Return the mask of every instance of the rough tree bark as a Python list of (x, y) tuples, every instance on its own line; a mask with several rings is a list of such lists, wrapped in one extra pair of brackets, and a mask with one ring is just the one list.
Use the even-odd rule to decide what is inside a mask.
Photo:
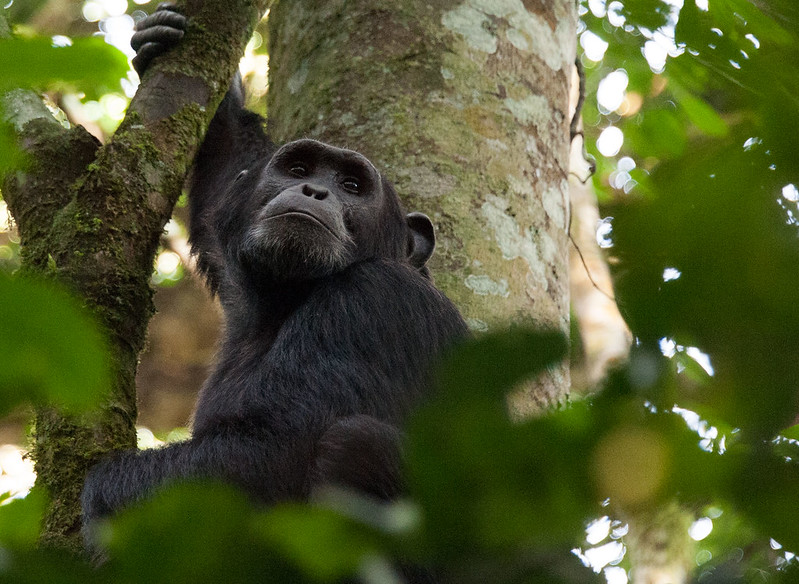
[(81, 127), (64, 130), (28, 92), (14, 92), (5, 99), (5, 109), (14, 120), (23, 147), (31, 154), (32, 166), (3, 185), (3, 194), (20, 230), (23, 270), (59, 279), (84, 298), (108, 332), (115, 377), (104, 409), (91, 419), (66, 418), (54, 411), (41, 411), (36, 418), (34, 455), (39, 485), (47, 490), (51, 498), (42, 537), (44, 544), (78, 548), (79, 496), (86, 468), (108, 449), (135, 447), (136, 406), (134, 380), (138, 356), (144, 344), (146, 327), (153, 310), (149, 280), (159, 237), (179, 195), (189, 165), (214, 112), (225, 91), (260, 14), (266, 9), (267, 0), (186, 0), (184, 10), (193, 19), (182, 44), (150, 69), (113, 139), (102, 146)]
[[(485, 330), (518, 321), (569, 331), (567, 226), (568, 222), (569, 90), (576, 47), (576, 7), (573, 0), (477, 0), (436, 2), (380, 0), (279, 1), (270, 12), (270, 87), (267, 106), (270, 133), (279, 142), (307, 135), (363, 152), (390, 176), (409, 209), (426, 211), (438, 226), (438, 248), (432, 267), (438, 285), (458, 304), (474, 330)], [(522, 415), (560, 401), (569, 387), (568, 365), (553, 369), (512, 404), (517, 414)]]

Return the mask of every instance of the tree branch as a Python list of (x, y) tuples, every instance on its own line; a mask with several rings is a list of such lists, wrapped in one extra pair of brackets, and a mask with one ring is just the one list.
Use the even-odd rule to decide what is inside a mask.
[(59, 278), (83, 298), (108, 331), (115, 376), (104, 411), (91, 421), (67, 419), (53, 411), (41, 412), (37, 418), (35, 459), (39, 485), (49, 490), (52, 502), (46, 521), (43, 542), (76, 548), (80, 522), (79, 497), (86, 468), (109, 449), (135, 447), (136, 401), (134, 379), (139, 352), (143, 348), (147, 324), (153, 311), (149, 281), (159, 238), (180, 193), (188, 169), (217, 105), (221, 100), (260, 14), (266, 9), (267, 0), (188, 0), (182, 10), (190, 18), (187, 33), (179, 46), (153, 63), (118, 130), (108, 143), (102, 147), (81, 128), (64, 129), (30, 101), (30, 94), (20, 94), (12, 107), (21, 145), (31, 157), (31, 166), (5, 183), (3, 193), (21, 231), (23, 270)]

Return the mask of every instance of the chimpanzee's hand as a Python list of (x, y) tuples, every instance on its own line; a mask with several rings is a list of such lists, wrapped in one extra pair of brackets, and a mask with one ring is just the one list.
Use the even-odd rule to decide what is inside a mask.
[(152, 60), (176, 45), (183, 37), (187, 22), (186, 17), (177, 11), (177, 7), (170, 3), (166, 2), (160, 4), (155, 12), (139, 21), (136, 25), (134, 34), (131, 39), (131, 46), (137, 53), (132, 62), (133, 67), (141, 78)]

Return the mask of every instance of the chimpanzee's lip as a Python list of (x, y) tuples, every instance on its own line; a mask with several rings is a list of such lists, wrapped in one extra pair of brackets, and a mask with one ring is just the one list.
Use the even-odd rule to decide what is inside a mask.
[(339, 237), (331, 228), (318, 218), (310, 213), (300, 210), (292, 210), (269, 216), (267, 219), (271, 219), (287, 217), (299, 217), (306, 218), (311, 220), (325, 229), (338, 239), (340, 239)]

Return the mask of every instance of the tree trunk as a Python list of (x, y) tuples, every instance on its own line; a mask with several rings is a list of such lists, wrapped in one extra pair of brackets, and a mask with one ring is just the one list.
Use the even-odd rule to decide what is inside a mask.
[(3, 194), (18, 225), (23, 249), (22, 270), (60, 279), (84, 299), (107, 330), (115, 378), (104, 410), (91, 420), (67, 418), (54, 411), (39, 412), (36, 423), (34, 455), (38, 486), (47, 489), (51, 499), (41, 540), (46, 544), (79, 548), (80, 495), (86, 468), (110, 449), (135, 447), (136, 402), (134, 381), (137, 362), (152, 309), (150, 277), (158, 239), (180, 193), (185, 174), (216, 107), (223, 96), (259, 15), (266, 9), (267, 0), (187, 0), (183, 11), (193, 19), (181, 45), (151, 67), (114, 138), (102, 147), (80, 127), (64, 130), (32, 102), (30, 92), (14, 92), (5, 99), (24, 147), (32, 157), (32, 166), (3, 185)]
[(618, 309), (614, 296), (613, 284), (607, 262), (597, 242), (597, 229), (600, 219), (595, 192), (589, 181), (590, 173), (584, 160), (582, 150), (583, 137), (577, 137), (572, 147), (572, 176), (570, 180), (571, 218), (570, 233), (572, 244), (570, 254), (571, 281), (570, 286), (572, 311), (576, 320), (580, 351), (572, 350), (571, 378), (573, 391), (584, 393), (597, 390), (611, 368), (627, 360), (632, 340), (631, 334)]
[[(387, 173), (409, 209), (427, 212), (438, 227), (438, 249), (431, 266), (438, 285), (458, 304), (474, 331), (484, 331), (518, 321), (569, 332), (568, 245), (569, 88), (576, 49), (576, 8), (573, 0), (528, 0), (435, 2), (380, 0), (278, 1), (270, 13), (270, 85), (267, 107), (270, 133), (277, 142), (308, 136), (361, 151)], [(569, 386), (568, 367), (565, 363), (546, 374), (511, 403), (517, 415), (523, 415), (561, 401)]]

